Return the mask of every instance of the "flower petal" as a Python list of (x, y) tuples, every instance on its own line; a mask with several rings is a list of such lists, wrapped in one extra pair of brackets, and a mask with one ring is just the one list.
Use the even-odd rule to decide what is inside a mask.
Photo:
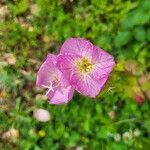
[(112, 59), (113, 57), (113, 56), (106, 52), (102, 49), (92, 44), (90, 41), (83, 38), (71, 38), (67, 40), (66, 40), (62, 46), (60, 52), (62, 54), (72, 54), (80, 56), (87, 56), (92, 57), (92, 59), (104, 61), (105, 60)]
[(56, 90), (56, 91), (53, 96), (49, 101), (50, 104), (63, 104), (67, 103), (71, 100), (73, 96), (74, 90), (71, 86), (66, 86), (68, 87), (62, 87)]
[(74, 68), (74, 62), (77, 57), (76, 55), (62, 54), (63, 55), (59, 55), (57, 58), (57, 66), (67, 79), (69, 80), (71, 75)]
[(102, 49), (96, 46), (93, 46), (92, 60), (94, 64), (95, 63), (108, 62), (109, 64), (109, 61), (114, 61), (114, 57)]
[(77, 55), (82, 56), (92, 56), (93, 50), (92, 52), (93, 48), (93, 44), (89, 41), (83, 38), (71, 38), (67, 40), (66, 40), (62, 46), (60, 52), (61, 54), (68, 53)]
[(93, 51), (95, 51), (95, 53), (93, 53), (92, 60), (92, 64), (94, 65), (93, 69), (91, 73), (91, 76), (95, 79), (100, 79), (106, 76), (110, 76), (109, 75), (113, 69), (113, 68), (115, 64), (115, 62), (113, 56), (99, 48), (95, 46), (94, 47)]
[(56, 56), (51, 54), (50, 53), (47, 57), (47, 58), (40, 68), (37, 75), (36, 85), (40, 87), (44, 86), (43, 85), (45, 86), (49, 86), (50, 83), (49, 83), (52, 79), (53, 78), (53, 74), (57, 74), (55, 75), (60, 76), (60, 72), (59, 71), (56, 67), (55, 65), (56, 61)]
[(103, 78), (100, 79), (102, 80), (97, 80), (93, 79), (90, 75), (86, 76), (85, 77), (80, 75), (76, 73), (76, 75), (75, 73), (72, 77), (71, 84), (74, 85), (76, 90), (80, 93), (86, 96), (92, 97), (96, 97), (97, 96), (104, 85), (108, 78), (107, 76)]
[(100, 79), (104, 77), (109, 76), (112, 71), (115, 64), (116, 63), (112, 60), (114, 59), (109, 59), (108, 61), (104, 61), (100, 63), (94, 64), (94, 68), (91, 73), (90, 76), (91, 74), (92, 78), (99, 80)]

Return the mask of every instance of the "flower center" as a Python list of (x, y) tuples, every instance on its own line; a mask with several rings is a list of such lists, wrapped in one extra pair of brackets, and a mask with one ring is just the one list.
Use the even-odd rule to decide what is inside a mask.
[(92, 64), (90, 59), (86, 57), (83, 58), (78, 60), (76, 64), (77, 69), (82, 73), (89, 73), (90, 72), (92, 68)]
[(42, 85), (43, 87), (47, 89), (47, 91), (45, 95), (46, 97), (48, 95), (50, 91), (53, 91), (54, 93), (55, 87), (56, 89), (59, 85), (60, 87), (60, 82), (57, 77), (54, 77), (53, 81), (49, 81), (49, 85), (48, 86), (46, 85)]

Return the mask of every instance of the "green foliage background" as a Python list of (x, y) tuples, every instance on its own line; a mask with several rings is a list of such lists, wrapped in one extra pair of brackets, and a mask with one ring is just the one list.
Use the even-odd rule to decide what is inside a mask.
[[(149, 98), (145, 95), (145, 102), (140, 105), (136, 103), (133, 96), (134, 92), (134, 88), (139, 88), (138, 80), (143, 75), (150, 72), (150, 0), (144, 0), (71, 0), (73, 1), (65, 0), (2, 0), (0, 7), (7, 6), (8, 14), (0, 18), (0, 83), (0, 96), (1, 100), (0, 109), (0, 136), (10, 128), (16, 128), (20, 133), (19, 139), (13, 141), (0, 139), (0, 149), (39, 150), (60, 150), (64, 149), (69, 150), (80, 148), (90, 150), (125, 150), (132, 149), (137, 150), (139, 149), (150, 150), (150, 103)], [(98, 46), (106, 50), (115, 57), (117, 65), (106, 88), (95, 100), (76, 94), (70, 104), (57, 106), (48, 104), (41, 95), (43, 92), (35, 87), (36, 73), (49, 51), (57, 54), (61, 45), (68, 37), (83, 37), (89, 39)], [(32, 113), (35, 108), (40, 108), (47, 109), (51, 115), (50, 121), (43, 123), (39, 122), (33, 117)], [(140, 137), (133, 137), (126, 142), (123, 138), (123, 133), (139, 128), (141, 132)], [(125, 68), (125, 64), (128, 60), (132, 60), (133, 62), (138, 64), (135, 73), (128, 73)], [(5, 60), (3, 56), (7, 53), (12, 53), (16, 59), (15, 65), (4, 65)], [(144, 93), (150, 88), (150, 79), (145, 85), (140, 88)], [(38, 134), (39, 129), (45, 131), (46, 135), (42, 138)], [(117, 141), (113, 138), (117, 133), (121, 135), (121, 140)], [(115, 113), (114, 119), (110, 118), (109, 112)]]

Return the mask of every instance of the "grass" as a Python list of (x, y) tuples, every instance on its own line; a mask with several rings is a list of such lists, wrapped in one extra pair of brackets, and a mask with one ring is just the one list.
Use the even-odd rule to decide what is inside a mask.
[[(93, 0), (89, 1), (63, 0), (54, 1), (42, 0), (33, 1), (27, 0), (13, 1), (7, 0), (0, 2), (0, 99), (0, 149), (5, 150), (11, 149), (22, 150), (45, 150), (49, 149), (54, 150), (73, 150), (71, 149), (80, 150), (97, 150), (101, 149), (112, 150), (144, 149), (149, 150), (150, 146), (150, 122), (149, 115), (150, 103), (148, 94), (150, 87), (150, 58), (149, 54), (150, 30), (150, 15), (149, 17), (150, 4), (149, 0), (107, 0), (99, 1)], [(83, 37), (89, 39), (96, 45), (106, 50), (114, 56), (117, 64), (105, 88), (95, 100), (85, 97), (76, 93), (69, 104), (57, 106), (48, 104), (43, 94), (45, 92), (35, 86), (36, 74), (38, 70), (48, 53), (52, 53), (57, 54), (63, 42), (70, 37)], [(33, 111), (38, 108), (42, 108), (49, 111), (51, 118), (47, 123), (40, 122), (33, 117)], [(139, 130), (140, 134), (136, 136), (135, 131)], [(116, 140), (116, 134), (119, 134), (120, 139)], [(9, 134), (12, 128), (16, 131)]]

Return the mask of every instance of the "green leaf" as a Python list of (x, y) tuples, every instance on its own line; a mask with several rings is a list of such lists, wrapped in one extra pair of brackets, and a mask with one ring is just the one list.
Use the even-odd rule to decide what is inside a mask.
[(149, 42), (150, 40), (150, 30), (149, 28), (146, 32), (146, 38)]
[(137, 41), (144, 41), (146, 37), (146, 33), (144, 27), (137, 27), (133, 30), (133, 34)]
[(128, 150), (127, 144), (126, 146), (123, 142), (118, 142), (120, 143), (116, 142), (118, 143), (113, 143), (109, 146), (111, 146), (111, 150)]
[(115, 41), (115, 46), (118, 47), (120, 47), (126, 44), (127, 44), (130, 39), (132, 35), (130, 31), (122, 31), (121, 33), (120, 31), (116, 37), (114, 43)]
[(147, 0), (143, 1), (143, 2), (141, 6), (144, 10), (148, 10), (149, 12), (150, 8), (150, 0)]

